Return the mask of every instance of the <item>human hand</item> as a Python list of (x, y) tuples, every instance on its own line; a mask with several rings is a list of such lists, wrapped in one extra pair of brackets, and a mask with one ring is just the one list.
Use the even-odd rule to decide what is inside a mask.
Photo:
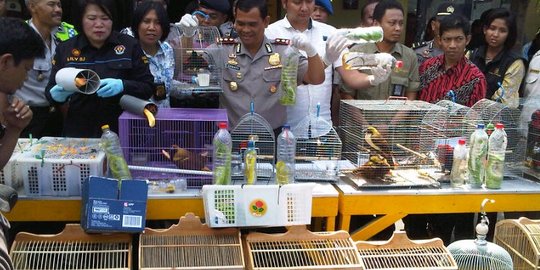
[(370, 85), (374, 86), (378, 85), (383, 82), (386, 81), (391, 73), (391, 69), (380, 66), (375, 66), (371, 68), (371, 75), (368, 75), (368, 78)]
[(62, 87), (58, 85), (56, 85), (49, 90), (51, 96), (56, 102), (60, 102), (61, 103), (65, 102), (69, 96), (70, 96), (75, 92), (69, 91), (67, 91)]
[(306, 52), (307, 57), (312, 57), (316, 55), (317, 53), (316, 49), (313, 46), (310, 40), (303, 34), (297, 34), (293, 36), (291, 45), (296, 48), (300, 50), (302, 50)]
[(349, 42), (344, 36), (337, 34), (332, 34), (326, 42), (326, 47), (325, 54), (323, 58), (323, 62), (324, 62), (326, 66), (330, 66), (338, 59), (342, 52), (346, 49), (349, 44)]
[(31, 110), (28, 105), (24, 102), (16, 97), (13, 97), (13, 99), (7, 108), (4, 109), (2, 113), (7, 125), (7, 129), (15, 129), (19, 131), (23, 130), (30, 122), (32, 118), (33, 114)]
[(190, 14), (185, 14), (177, 24), (180, 28), (185, 36), (189, 37), (193, 37), (195, 34), (196, 28), (197, 28), (199, 24), (198, 19), (194, 16)]
[(106, 79), (101, 79), (100, 84), (100, 86), (96, 93), (99, 97), (111, 97), (119, 94), (124, 91), (123, 90), (124, 88), (122, 80), (120, 79), (104, 78)]

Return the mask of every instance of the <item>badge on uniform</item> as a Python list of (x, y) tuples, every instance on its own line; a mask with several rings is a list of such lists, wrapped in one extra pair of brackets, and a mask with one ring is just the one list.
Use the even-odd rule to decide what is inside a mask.
[(125, 46), (121, 45), (117, 45), (114, 49), (115, 53), (118, 55), (122, 55), (125, 51)]
[(277, 89), (276, 85), (271, 85), (269, 91), (272, 93), (276, 93)]
[(269, 64), (273, 66), (276, 66), (280, 64), (280, 57), (279, 53), (275, 53), (271, 55), (270, 54), (269, 60)]
[(236, 82), (230, 82), (229, 85), (231, 91), (236, 91), (238, 88), (238, 86)]
[(44, 80), (45, 78), (45, 76), (42, 71), (39, 71), (37, 77), (37, 81), (40, 82)]
[(75, 48), (75, 49), (72, 50), (72, 55), (76, 57), (80, 56), (80, 52), (81, 54), (80, 50), (79, 50)]

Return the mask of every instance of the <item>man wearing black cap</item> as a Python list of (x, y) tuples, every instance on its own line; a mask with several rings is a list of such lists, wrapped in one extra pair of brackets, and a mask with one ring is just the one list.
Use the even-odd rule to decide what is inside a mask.
[(233, 27), (233, 24), (229, 17), (231, 7), (228, 0), (199, 0), (199, 6), (198, 10), (194, 13), (202, 26), (214, 26), (218, 28), (222, 37), (237, 37)]
[(440, 20), (446, 16), (450, 15), (455, 13), (458, 14), (459, 5), (452, 3), (443, 3), (438, 6), (435, 18), (428, 27), (432, 27), (431, 28), (434, 34), (434, 39), (430, 41), (414, 43), (412, 46), (412, 48), (415, 52), (417, 56), (419, 65), (420, 65), (427, 59), (443, 54), (441, 47), (438, 40), (439, 30), (439, 26)]

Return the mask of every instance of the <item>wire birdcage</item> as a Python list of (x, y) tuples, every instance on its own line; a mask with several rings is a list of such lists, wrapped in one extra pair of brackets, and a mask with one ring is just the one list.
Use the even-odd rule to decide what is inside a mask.
[(355, 243), (366, 270), (369, 269), (416, 269), (445, 270), (458, 269), (455, 261), (452, 256), (444, 245), (441, 239), (415, 240), (413, 241), (409, 239), (404, 231), (395, 231), (392, 237), (387, 242), (379, 241), (359, 241)]
[[(432, 138), (423, 142), (422, 138), (427, 129), (426, 125), (423, 121), (427, 114), (438, 114), (442, 117), (449, 110), (438, 105), (420, 101), (396, 100), (391, 99), (387, 100), (342, 100), (340, 110), (340, 134), (343, 144), (342, 157), (359, 166), (353, 173), (354, 178), (361, 174), (363, 180), (380, 179), (375, 182), (395, 183), (399, 186), (434, 185), (436, 177), (429, 172), (427, 178), (420, 183), (418, 175), (427, 169), (431, 169), (434, 173), (438, 163), (434, 154), (435, 147)], [(363, 163), (361, 156), (369, 156), (367, 162)], [(399, 173), (393, 174), (394, 171)]]
[[(274, 175), (275, 153), (275, 135), (273, 129), (266, 119), (260, 115), (254, 112), (254, 105), (252, 101), (250, 105), (250, 112), (240, 118), (237, 125), (232, 129), (231, 134), (233, 144), (232, 149), (232, 153), (238, 153), (242, 155), (247, 148), (248, 140), (254, 140), (257, 153), (257, 180), (267, 181), (272, 179)], [(231, 180), (236, 181), (243, 180), (243, 176), (240, 177), (233, 175)]]
[(187, 270), (196, 269), (244, 269), (245, 266), (239, 230), (234, 228), (220, 229), (210, 229), (206, 224), (202, 224), (199, 218), (192, 213), (188, 213), (183, 217), (181, 217), (178, 224), (173, 225), (169, 228), (164, 230), (156, 230), (147, 228), (144, 233), (140, 235), (139, 248), (139, 269), (183, 269)]
[[(126, 112), (119, 117), (119, 136), (126, 160), (129, 165), (142, 167), (142, 170), (135, 170), (131, 167), (132, 176), (137, 179), (164, 180), (187, 178), (187, 187), (199, 187), (212, 182), (211, 169), (212, 144), (213, 136), (218, 131), (218, 122), (228, 122), (226, 111), (222, 109), (161, 108), (157, 113), (155, 126), (150, 128), (146, 118)], [(171, 171), (166, 169), (177, 169), (193, 171), (207, 171), (208, 176), (201, 173), (197, 175)]]
[(170, 92), (170, 96), (181, 97), (193, 94), (216, 93), (222, 92), (221, 83), (222, 65), (218, 62), (220, 39), (219, 30), (214, 26), (209, 27), (205, 26), (198, 26), (194, 36), (190, 38), (179, 36), (170, 42), (173, 48), (175, 55), (175, 73)]
[(268, 269), (276, 270), (303, 269), (364, 269), (362, 262), (352, 240), (347, 232), (341, 231), (330, 233), (322, 233), (310, 232), (303, 226), (291, 226), (288, 232), (281, 234), (249, 233), (246, 237), (246, 260), (248, 263), (248, 269), (257, 269), (261, 270)]
[[(523, 131), (521, 126), (520, 128), (520, 113), (519, 109), (510, 108), (501, 103), (487, 99), (483, 99), (475, 103), (471, 108), (471, 113), (478, 115), (481, 122), (486, 125), (493, 124), (493, 126), (498, 123), (504, 124), (504, 129), (507, 135), (508, 142), (506, 150), (505, 161), (505, 168), (512, 170), (521, 170), (525, 158), (526, 140), (523, 136)], [(489, 129), (487, 134), (490, 134)]]
[(493, 243), (486, 241), (486, 236), (489, 229), (488, 225), (489, 223), (484, 208), (485, 204), (490, 201), (495, 202), (492, 200), (484, 199), (481, 205), (481, 212), (482, 218), (480, 223), (476, 227), (477, 239), (473, 240), (464, 240), (456, 241), (449, 245), (448, 249), (456, 261), (460, 270), (513, 270), (513, 263), (510, 254), (503, 248)]
[[(341, 154), (342, 144), (340, 139), (332, 124), (325, 120), (319, 116), (320, 110), (320, 104), (317, 104), (317, 111), (316, 115), (309, 115), (295, 126), (292, 131), (297, 140), (296, 145), (296, 159), (295, 180), (320, 181), (337, 181), (339, 173), (338, 162), (341, 158)], [(316, 160), (330, 161), (323, 166), (312, 163)]]
[(132, 253), (131, 235), (127, 234), (86, 234), (82, 229), (79, 224), (67, 224), (65, 228), (61, 233), (54, 235), (39, 235), (23, 232), (17, 234), (13, 243), (10, 253), (13, 263), (14, 269), (116, 269), (132, 269)]
[(500, 246), (509, 252), (510, 256), (512, 257), (514, 269), (524, 270), (527, 269), (540, 269), (540, 220), (531, 220), (525, 217), (522, 217), (516, 220), (512, 219), (499, 221), (495, 226), (494, 243)]

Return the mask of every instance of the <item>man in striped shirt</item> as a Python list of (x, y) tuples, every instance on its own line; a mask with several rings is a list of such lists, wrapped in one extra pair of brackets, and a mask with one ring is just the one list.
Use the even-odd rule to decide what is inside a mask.
[(420, 81), (420, 99), (432, 103), (445, 99), (455, 100), (455, 102), (469, 107), (475, 104), (479, 100), (485, 97), (487, 87), (485, 77), (481, 71), (471, 62), (465, 56), (465, 48), (471, 38), (469, 31), (469, 24), (466, 19), (458, 15), (451, 15), (442, 19), (440, 23), (439, 36), (441, 46), (444, 53), (442, 55), (428, 59), (419, 67)]

